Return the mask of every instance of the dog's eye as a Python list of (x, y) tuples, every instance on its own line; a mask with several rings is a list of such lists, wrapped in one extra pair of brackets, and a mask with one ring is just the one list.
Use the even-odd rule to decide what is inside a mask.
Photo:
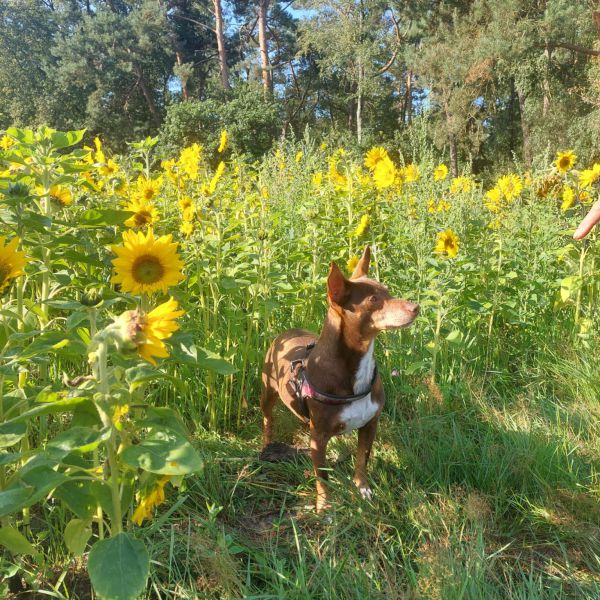
[(370, 303), (376, 303), (378, 301), (378, 297), (375, 295), (371, 295), (369, 299)]

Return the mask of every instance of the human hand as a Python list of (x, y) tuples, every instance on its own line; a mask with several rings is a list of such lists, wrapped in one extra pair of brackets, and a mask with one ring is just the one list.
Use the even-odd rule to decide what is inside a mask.
[(575, 240), (579, 240), (583, 239), (600, 220), (600, 199), (592, 207), (586, 216), (583, 220), (579, 225), (573, 236)]

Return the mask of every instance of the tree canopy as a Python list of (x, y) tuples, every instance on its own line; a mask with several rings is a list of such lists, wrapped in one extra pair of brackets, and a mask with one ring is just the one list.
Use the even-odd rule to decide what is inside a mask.
[(59, 128), (87, 128), (90, 134), (101, 133), (107, 143), (116, 149), (141, 136), (160, 133), (169, 149), (229, 128), (235, 150), (255, 155), (267, 150), (280, 135), (301, 134), (308, 125), (318, 135), (338, 138), (362, 146), (391, 143), (402, 152), (415, 127), (448, 159), (455, 173), (466, 160), (478, 171), (517, 159), (526, 166), (557, 148), (572, 148), (594, 160), (600, 158), (596, 140), (600, 131), (600, 5), (594, 0), (249, 0), (5, 0), (0, 6), (0, 97), (0, 128), (47, 123)]

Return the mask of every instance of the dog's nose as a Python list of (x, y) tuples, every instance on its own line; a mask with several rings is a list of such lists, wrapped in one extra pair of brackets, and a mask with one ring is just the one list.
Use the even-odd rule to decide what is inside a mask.
[(420, 310), (420, 306), (417, 304), (412, 302), (406, 301), (405, 303), (407, 311), (411, 312), (412, 313), (416, 316), (418, 315)]

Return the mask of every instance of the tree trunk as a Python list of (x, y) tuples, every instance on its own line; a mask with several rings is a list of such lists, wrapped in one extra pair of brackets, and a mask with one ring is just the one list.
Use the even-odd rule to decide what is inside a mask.
[(406, 120), (407, 124), (410, 124), (412, 116), (412, 74), (413, 76), (412, 70), (409, 70), (406, 77), (406, 99), (405, 104), (406, 116)]
[(217, 42), (221, 82), (224, 89), (230, 89), (229, 78), (229, 74), (227, 62), (227, 58), (223, 30), (223, 22), (221, 0), (213, 0), (215, 16), (215, 31)]
[[(180, 78), (181, 85), (182, 89), (182, 94), (184, 101), (188, 101), (189, 95), (187, 85), (187, 78)], [(176, 51), (176, 62), (179, 67), (183, 64), (183, 60), (182, 55), (180, 51)]]
[(266, 32), (267, 28), (267, 16), (269, 0), (258, 0), (258, 23), (259, 43), (261, 62), (262, 77), (263, 87), (266, 94), (270, 93), (272, 89), (271, 71), (270, 70)]
[(550, 105), (550, 93), (549, 72), (551, 57), (551, 53), (550, 49), (547, 44), (544, 51), (545, 62), (543, 82), (542, 84), (543, 88), (543, 116), (545, 117), (549, 111)]
[(160, 127), (161, 119), (151, 94), (144, 77), (142, 69), (135, 61), (133, 64), (135, 72), (138, 78), (138, 84), (139, 84), (147, 104), (153, 123), (157, 128)]
[(362, 63), (359, 59), (358, 64), (358, 82), (357, 91), (356, 114), (356, 123), (357, 141), (360, 145), (362, 141), (362, 88), (363, 70)]
[(527, 168), (531, 168), (532, 162), (530, 136), (530, 130), (525, 111), (525, 105), (526, 99), (525, 95), (521, 90), (517, 89), (518, 103), (519, 101), (520, 116), (522, 135), (522, 150), (523, 160)]
[(456, 141), (454, 136), (450, 136), (449, 141), (450, 161), (451, 171), (454, 178), (458, 177), (458, 155)]

